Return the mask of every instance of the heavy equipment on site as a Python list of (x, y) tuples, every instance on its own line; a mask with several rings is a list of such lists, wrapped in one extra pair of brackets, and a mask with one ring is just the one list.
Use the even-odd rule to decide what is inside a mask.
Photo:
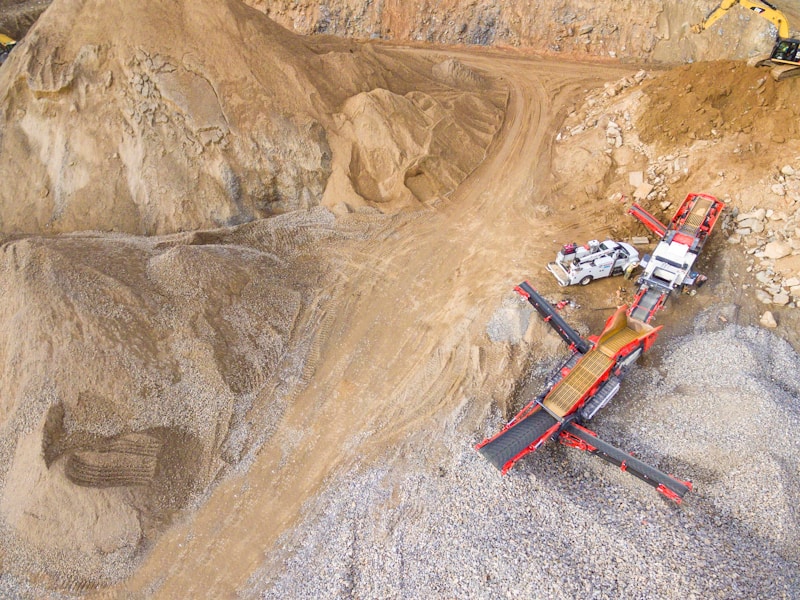
[(769, 58), (759, 61), (757, 65), (771, 68), (771, 75), (777, 81), (800, 75), (800, 59), (797, 55), (800, 48), (800, 40), (791, 37), (788, 19), (776, 6), (764, 0), (724, 0), (717, 7), (710, 12), (704, 21), (691, 27), (693, 32), (699, 33), (709, 28), (735, 6), (739, 5), (756, 13), (774, 25), (777, 31), (776, 40)]
[(629, 211), (662, 239), (652, 254), (644, 260), (645, 270), (639, 281), (640, 289), (630, 306), (622, 305), (608, 318), (600, 335), (583, 338), (561, 317), (553, 306), (526, 281), (515, 288), (570, 347), (571, 354), (546, 380), (543, 391), (534, 398), (496, 434), (474, 446), (487, 460), (504, 474), (519, 460), (551, 440), (588, 452), (618, 466), (653, 487), (667, 498), (679, 503), (692, 488), (692, 484), (665, 473), (598, 438), (596, 434), (584, 426), (616, 395), (626, 374), (644, 352), (651, 348), (661, 328), (648, 323), (673, 290), (697, 281), (698, 275), (690, 270), (725, 205), (717, 199), (705, 194), (689, 194), (667, 227), (636, 203)]
[(696, 260), (725, 205), (712, 195), (691, 193), (684, 199), (667, 227), (640, 205), (634, 203), (628, 212), (639, 220), (661, 240), (651, 254), (645, 255), (639, 265), (642, 270), (636, 281), (639, 288), (628, 312), (633, 317), (647, 323), (664, 304), (672, 291), (692, 292), (708, 279), (694, 270)]
[(13, 39), (1, 33), (0, 34), (0, 64), (4, 63), (11, 51), (16, 45), (16, 41)]
[(556, 279), (561, 286), (576, 285), (574, 284), (586, 285), (594, 280), (611, 276), (620, 275), (637, 265), (639, 261), (639, 254), (637, 250), (627, 243), (608, 240), (601, 242), (597, 240), (592, 240), (582, 246), (572, 243), (564, 245), (558, 253), (555, 261), (548, 264), (546, 268)]
[(530, 302), (543, 318), (570, 346), (572, 353), (547, 379), (543, 391), (526, 405), (500, 432), (476, 445), (476, 449), (504, 475), (520, 459), (539, 448), (549, 440), (555, 439), (568, 446), (587, 451), (617, 466), (652, 486), (668, 498), (679, 503), (692, 487), (691, 483), (672, 477), (602, 440), (583, 425), (598, 413), (616, 394), (625, 375), (638, 358), (653, 345), (660, 329), (632, 318), (626, 312), (626, 306), (620, 307), (607, 321), (601, 335), (583, 339), (527, 281), (514, 289)]

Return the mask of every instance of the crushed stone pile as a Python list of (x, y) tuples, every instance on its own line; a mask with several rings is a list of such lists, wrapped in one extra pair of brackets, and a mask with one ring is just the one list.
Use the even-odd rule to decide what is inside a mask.
[[(552, 444), (525, 458), (504, 478), (469, 446), (483, 434), (424, 432), (400, 457), (388, 453), (382, 465), (356, 469), (333, 480), (327, 493), (307, 507), (305, 520), (280, 545), (291, 550), (271, 558), (241, 593), (267, 598), (408, 597), (604, 597), (717, 598), (792, 597), (800, 587), (796, 541), (800, 528), (796, 510), (800, 453), (794, 440), (800, 431), (800, 358), (786, 342), (763, 329), (733, 326), (676, 340), (650, 357), (659, 364), (636, 367), (611, 405), (591, 425), (601, 436), (667, 471), (692, 480), (695, 488), (679, 508), (662, 499), (649, 487), (586, 454)], [(423, 448), (436, 449), (440, 462), (422, 460)], [(482, 433), (495, 432), (497, 421)]]

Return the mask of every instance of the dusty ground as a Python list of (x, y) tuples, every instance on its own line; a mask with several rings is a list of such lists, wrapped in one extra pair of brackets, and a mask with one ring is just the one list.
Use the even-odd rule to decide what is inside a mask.
[[(4, 235), (2, 285), (2, 562), (1, 591), (22, 596), (88, 593), (97, 597), (362, 596), (632, 595), (668, 584), (677, 564), (706, 564), (714, 579), (681, 570), (682, 588), (700, 596), (745, 597), (772, 571), (775, 596), (796, 594), (795, 503), (796, 360), (798, 312), (789, 282), (796, 272), (800, 153), (793, 127), (798, 80), (776, 84), (742, 63), (704, 63), (661, 72), (604, 61), (552, 60), (508, 50), (426, 49), (293, 36), (232, 1), (197, 4), (171, 39), (145, 18), (146, 7), (112, 6), (115, 21), (139, 15), (139, 38), (116, 36), (88, 17), (93, 7), (77, 2), (56, 2), (0, 73), (4, 88), (0, 164), (6, 184), (0, 203)], [(596, 330), (631, 285), (607, 280), (576, 290), (559, 290), (542, 268), (563, 242), (644, 233), (626, 214), (636, 173), (651, 187), (640, 200), (664, 219), (688, 191), (714, 192), (741, 212), (764, 208), (760, 233), (729, 218), (710, 242), (702, 263), (712, 282), (694, 298), (680, 297), (659, 316), (663, 346), (642, 367), (626, 403), (610, 412), (606, 431), (699, 485), (678, 512), (628, 480), (558, 449), (532, 458), (516, 478), (500, 479), (470, 448), (515, 410), (528, 388), (562, 349), (509, 290), (527, 277), (552, 298), (570, 297), (580, 306), (567, 316), (582, 331)], [(530, 539), (536, 549), (579, 548), (589, 530), (594, 551), (578, 562), (558, 554), (558, 568), (535, 574), (507, 553), (541, 562), (549, 555), (508, 541)], [(703, 354), (726, 381), (754, 381), (747, 397), (730, 398), (737, 386), (714, 387), (702, 369), (681, 380), (686, 355)], [(752, 552), (748, 530), (765, 559), (730, 588), (718, 583), (743, 569), (738, 554)], [(607, 546), (617, 560), (649, 562), (650, 576), (628, 575), (597, 558)], [(756, 421), (771, 430), (787, 424), (766, 461)], [(254, 50), (231, 57), (220, 49), (227, 37), (244, 35)], [(773, 334), (756, 328), (767, 300), (778, 324)], [(479, 543), (493, 559), (469, 574), (473, 546)], [(653, 549), (695, 543), (711, 548), (683, 555)], [(58, 25), (66, 17), (81, 23), (79, 34), (65, 39)], [(773, 260), (765, 250), (773, 242), (786, 243), (790, 254)], [(202, 59), (180, 49), (216, 39)], [(786, 369), (764, 377), (774, 347)], [(742, 510), (765, 487), (769, 496), (751, 515)], [(691, 411), (673, 420), (689, 394)], [(474, 538), (485, 527), (503, 535)], [(389, 560), (364, 560), (379, 549)], [(780, 270), (767, 284), (757, 274)], [(748, 397), (762, 399), (750, 413)]]

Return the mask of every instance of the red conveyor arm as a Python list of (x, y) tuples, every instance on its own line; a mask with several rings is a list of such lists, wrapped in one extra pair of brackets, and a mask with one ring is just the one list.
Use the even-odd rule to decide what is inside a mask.
[(661, 223), (658, 219), (635, 202), (628, 211), (629, 214), (635, 217), (644, 224), (647, 229), (651, 231), (660, 238), (664, 236), (667, 230), (667, 227)]

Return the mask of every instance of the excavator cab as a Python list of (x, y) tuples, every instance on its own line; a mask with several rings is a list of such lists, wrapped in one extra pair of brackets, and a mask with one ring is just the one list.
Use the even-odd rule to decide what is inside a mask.
[(786, 39), (779, 39), (774, 47), (770, 58), (772, 61), (797, 65), (800, 64), (797, 55), (800, 48), (800, 40), (796, 39), (784, 38)]

